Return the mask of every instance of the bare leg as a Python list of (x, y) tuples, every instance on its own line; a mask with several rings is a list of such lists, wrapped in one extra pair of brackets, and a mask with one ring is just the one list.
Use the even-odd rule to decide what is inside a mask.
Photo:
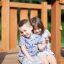
[(56, 58), (52, 55), (48, 55), (47, 58), (48, 62), (51, 64), (57, 64)]
[(43, 55), (39, 58), (41, 58), (42, 63), (46, 64), (50, 64), (49, 63), (47, 59), (46, 55)]

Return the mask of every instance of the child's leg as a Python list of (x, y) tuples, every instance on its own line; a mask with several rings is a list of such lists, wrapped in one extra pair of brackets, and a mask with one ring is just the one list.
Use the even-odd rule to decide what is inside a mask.
[(32, 62), (26, 58), (24, 58), (22, 64), (32, 64)]
[(46, 56), (44, 54), (41, 58), (42, 64), (44, 61), (44, 64), (49, 64), (49, 63)]
[(40, 53), (38, 55), (42, 62), (42, 64), (49, 64), (47, 58), (46, 54)]
[(22, 57), (18, 57), (19, 62), (22, 63), (23, 59)]
[(48, 55), (47, 58), (49, 63), (52, 64), (57, 64), (56, 57), (55, 59), (54, 55)]
[(32, 57), (34, 58), (34, 62), (31, 63), (33, 64), (45, 64), (43, 63), (42, 63), (39, 57), (37, 56)]

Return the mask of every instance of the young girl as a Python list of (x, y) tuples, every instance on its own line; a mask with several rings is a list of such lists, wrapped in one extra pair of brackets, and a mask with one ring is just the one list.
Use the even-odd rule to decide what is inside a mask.
[(46, 63), (44, 64), (50, 64), (48, 63), (53, 64), (57, 64), (54, 54), (51, 50), (50, 47), (49, 41), (49, 37), (51, 37), (51, 36), (50, 32), (46, 29), (45, 30), (44, 26), (41, 21), (38, 17), (32, 17), (34, 18), (30, 19), (30, 22), (33, 27), (33, 33), (37, 34), (41, 36), (40, 42), (40, 46), (39, 44), (38, 46), (40, 53), (37, 55), (42, 55), (40, 56), (41, 60), (42, 60)]

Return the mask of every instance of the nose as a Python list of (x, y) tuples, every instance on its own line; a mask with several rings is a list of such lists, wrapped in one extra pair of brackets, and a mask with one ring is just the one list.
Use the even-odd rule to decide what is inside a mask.
[(23, 35), (26, 35), (26, 32), (23, 32)]
[(39, 31), (40, 30), (36, 30), (37, 34)]
[(39, 33), (39, 30), (36, 30), (36, 33)]

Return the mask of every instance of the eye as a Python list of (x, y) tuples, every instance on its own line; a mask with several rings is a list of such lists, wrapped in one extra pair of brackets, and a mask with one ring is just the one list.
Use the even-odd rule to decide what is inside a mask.
[(21, 34), (24, 32), (20, 31)]
[(23, 31), (26, 32), (26, 30)]
[(40, 28), (39, 31), (42, 31)]

